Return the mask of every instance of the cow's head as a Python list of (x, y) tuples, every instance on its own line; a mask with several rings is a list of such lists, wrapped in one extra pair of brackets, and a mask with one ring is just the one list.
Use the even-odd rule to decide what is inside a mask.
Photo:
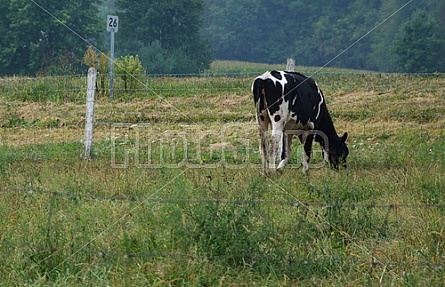
[(348, 148), (346, 144), (346, 140), (348, 136), (348, 132), (345, 132), (339, 139), (336, 143), (332, 144), (329, 149), (329, 161), (332, 167), (336, 169), (340, 167), (346, 168), (346, 159), (349, 153), (349, 152)]

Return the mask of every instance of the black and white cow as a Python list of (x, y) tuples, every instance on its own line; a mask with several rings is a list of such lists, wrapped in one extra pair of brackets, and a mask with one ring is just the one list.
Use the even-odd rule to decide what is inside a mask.
[[(327, 109), (323, 93), (313, 79), (296, 72), (276, 71), (268, 71), (254, 79), (252, 90), (256, 107), (258, 129), (261, 137), (260, 146), (260, 153), (265, 174), (276, 169), (282, 170), (289, 160), (291, 152), (291, 143), (293, 135), (297, 135), (304, 146), (303, 173), (307, 172), (309, 168), (309, 162), (313, 140), (320, 143), (323, 149), (324, 158), (333, 168), (338, 169), (339, 165), (346, 167), (346, 158), (349, 152), (346, 143), (348, 134), (344, 133), (341, 137), (338, 136), (329, 113)], [(270, 150), (268, 150), (267, 131), (270, 124), (272, 129), (270, 143)], [(276, 160), (279, 155), (281, 160), (276, 168)]]

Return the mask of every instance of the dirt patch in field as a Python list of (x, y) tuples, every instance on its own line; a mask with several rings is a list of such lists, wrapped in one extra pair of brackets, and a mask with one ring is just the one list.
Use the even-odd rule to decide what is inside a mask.
[[(71, 127), (61, 126), (63, 127), (49, 128), (38, 128), (34, 127), (20, 128), (4, 128), (0, 130), (0, 142), (3, 144), (19, 146), (38, 144), (58, 143), (69, 142), (83, 142), (84, 134), (83, 127), (75, 129)], [(97, 140), (109, 138), (110, 130), (106, 127), (96, 127), (94, 130), (94, 139)]]
[(374, 91), (365, 91), (363, 92), (356, 92), (352, 93), (338, 94), (334, 96), (324, 96), (326, 97), (334, 102), (348, 102), (346, 103), (353, 102), (361, 102), (376, 96), (380, 96)]
[(210, 144), (207, 149), (207, 150), (212, 151), (219, 150), (232, 149), (233, 147), (234, 146), (230, 143), (226, 142), (222, 142), (218, 143)]
[[(176, 130), (179, 125), (185, 124), (207, 129), (223, 130), (227, 137), (257, 139), (254, 105), (249, 90), (242, 95), (232, 93), (220, 96), (208, 94), (198, 94), (192, 97), (152, 98), (117, 102), (99, 98), (95, 106), (96, 127), (94, 137), (100, 140), (109, 136), (110, 125), (118, 123), (141, 123), (152, 124), (161, 131), (168, 129)], [(445, 126), (444, 119), (441, 115), (445, 103), (441, 92), (435, 93), (427, 91), (423, 93), (417, 92), (397, 95), (395, 90), (388, 90), (382, 91), (362, 91), (331, 95), (326, 95), (327, 104), (338, 133), (349, 132), (352, 140), (357, 135), (372, 133), (394, 133), (405, 129), (441, 129)], [(16, 145), (83, 140), (85, 104), (77, 103), (56, 104), (52, 103), (37, 103), (7, 102), (0, 100), (0, 124), (4, 126), (0, 131), (1, 143)], [(15, 125), (10, 124), (10, 117), (17, 117), (19, 122)], [(218, 144), (230, 143), (231, 140), (218, 140)], [(225, 148), (214, 143), (213, 149)]]

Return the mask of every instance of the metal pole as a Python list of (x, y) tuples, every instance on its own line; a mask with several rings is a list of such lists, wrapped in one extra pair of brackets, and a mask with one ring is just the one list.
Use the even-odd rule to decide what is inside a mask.
[(109, 33), (111, 33), (110, 48), (110, 98), (113, 98), (114, 88), (113, 73), (114, 55), (114, 30), (113, 30)]

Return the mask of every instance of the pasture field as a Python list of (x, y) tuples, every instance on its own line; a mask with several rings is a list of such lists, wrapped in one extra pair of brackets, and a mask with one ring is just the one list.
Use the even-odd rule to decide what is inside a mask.
[[(256, 64), (217, 62), (206, 75), (181, 77), (148, 77), (138, 89), (126, 92), (119, 90), (119, 81), (113, 100), (98, 94), (95, 106), (94, 157), (90, 160), (81, 159), (84, 122), (86, 77), (0, 78), (0, 286), (445, 286), (445, 75), (402, 75), (326, 69), (314, 75), (325, 96), (338, 133), (349, 132), (348, 168), (337, 172), (322, 164), (319, 150), (314, 154), (309, 175), (302, 175), (300, 160), (302, 148), (295, 140), (290, 166), (281, 173), (266, 179), (262, 174), (258, 149), (258, 137), (250, 86), (254, 78), (265, 70), (279, 67)], [(316, 69), (301, 68), (297, 69), (309, 75)]]

